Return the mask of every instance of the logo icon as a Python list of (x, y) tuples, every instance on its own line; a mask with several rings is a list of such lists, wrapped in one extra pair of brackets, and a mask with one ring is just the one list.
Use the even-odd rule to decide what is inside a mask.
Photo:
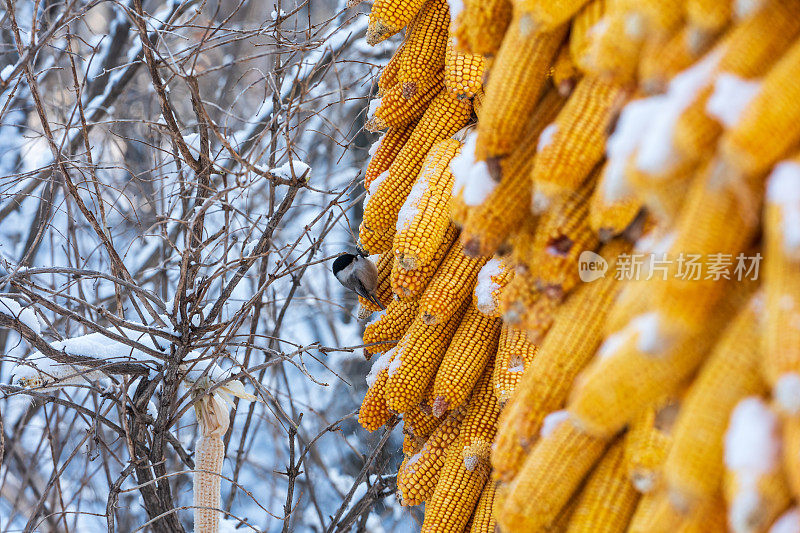
[(583, 251), (580, 255), (578, 260), (579, 274), (581, 281), (588, 283), (604, 277), (608, 267), (607, 261), (601, 256), (591, 251)]

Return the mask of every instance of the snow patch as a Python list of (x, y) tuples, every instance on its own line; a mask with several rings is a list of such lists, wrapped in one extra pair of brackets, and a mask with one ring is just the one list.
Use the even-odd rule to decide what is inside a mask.
[(371, 145), (368, 153), (370, 157), (370, 158), (374, 156), (380, 148), (381, 145), (385, 136), (385, 134), (383, 134)]
[(449, 7), (450, 11), (450, 15), (451, 21), (453, 20), (463, 11), (464, 7), (463, 0), (447, 0)]
[(291, 159), (280, 166), (269, 171), (270, 175), (281, 179), (290, 180), (292, 179), (292, 168), (294, 171), (294, 175), (296, 178), (300, 178), (304, 175), (307, 182), (310, 178), (311, 172), (311, 167), (300, 160)]
[(407, 461), (406, 466), (407, 467), (411, 466), (412, 465), (418, 461), (422, 456), (424, 451), (425, 451), (425, 447), (423, 445), (423, 447), (420, 451), (416, 453)]
[(368, 387), (372, 387), (377, 379), (379, 374), (385, 369), (389, 368), (392, 359), (395, 353), (395, 348), (392, 348), (383, 354), (374, 362), (370, 371), (365, 378)]
[(731, 414), (728, 428), (725, 437), (725, 451), (724, 456), (725, 464), (729, 470), (756, 476), (766, 474), (776, 467), (780, 458), (779, 419), (761, 398), (752, 396), (740, 401)]
[(638, 333), (637, 349), (645, 353), (654, 354), (664, 349), (665, 339), (660, 330), (660, 317), (658, 312), (650, 312), (638, 316), (631, 320), (630, 327), (634, 328)]
[(379, 187), (388, 177), (390, 171), (387, 169), (371, 182), (364, 198), (362, 210), (366, 210), (368, 205), (371, 198), (377, 191)]
[(555, 429), (563, 422), (569, 419), (569, 414), (567, 410), (559, 410), (549, 414), (544, 418), (540, 432), (540, 438), (546, 438), (552, 434)]
[(368, 117), (374, 117), (382, 102), (382, 98), (373, 98), (369, 103), (367, 114)]
[(17, 301), (7, 297), (0, 297), (0, 312), (11, 315), (33, 331), (38, 335), (41, 335), (41, 326), (32, 307), (23, 308)]
[(9, 79), (14, 70), (14, 65), (6, 65), (0, 72), (0, 83)]
[[(388, 366), (388, 375), (389, 377), (393, 376), (398, 369), (399, 369), (402, 364), (402, 355), (401, 350), (397, 350), (396, 355)], [(399, 347), (396, 347), (394, 350)]]
[(800, 375), (794, 372), (790, 372), (783, 375), (779, 378), (773, 389), (773, 393), (776, 403), (784, 410), (791, 414), (795, 415), (800, 414)]
[(730, 128), (737, 124), (742, 114), (761, 88), (761, 81), (745, 80), (735, 75), (723, 72), (715, 81), (714, 90), (706, 105), (706, 112), (721, 122), (725, 127)]
[(790, 255), (797, 255), (800, 250), (800, 164), (792, 161), (785, 161), (776, 165), (769, 177), (766, 194), (767, 201), (781, 208), (783, 220), (783, 232), (784, 246)]
[(614, 132), (609, 138), (606, 145), (607, 162), (605, 170), (605, 175), (602, 181), (602, 191), (605, 199), (609, 202), (618, 201), (632, 194), (632, 189), (627, 181), (625, 169), (630, 157), (634, 154), (654, 115), (660, 107), (663, 96), (656, 96), (632, 101), (623, 108)]
[(554, 137), (558, 130), (558, 125), (554, 122), (545, 127), (542, 131), (539, 137), (537, 145), (537, 153), (548, 147), (552, 142)]
[(780, 516), (773, 524), (768, 533), (796, 533), (800, 532), (800, 512), (797, 507), (793, 507)]
[(396, 231), (403, 231), (419, 213), (420, 203), (425, 193), (430, 188), (430, 172), (423, 171), (418, 176), (409, 194), (399, 212), (396, 224)]
[(484, 313), (492, 313), (496, 307), (495, 297), (492, 294), (500, 288), (500, 284), (492, 280), (492, 278), (501, 275), (503, 271), (502, 267), (502, 263), (498, 258), (493, 258), (480, 269), (477, 278), (477, 282), (474, 291), (477, 309)]
[(670, 164), (677, 159), (673, 142), (675, 126), (680, 115), (689, 105), (693, 103), (699, 91), (708, 85), (710, 79), (716, 68), (721, 56), (721, 51), (716, 51), (709, 54), (702, 60), (675, 76), (670, 83), (666, 95), (655, 97), (660, 104), (655, 114), (650, 117), (648, 127), (640, 142), (636, 161), (636, 165), (638, 169), (649, 174), (660, 174), (670, 170)]
[(626, 343), (632, 337), (633, 329), (629, 327), (626, 327), (621, 330), (612, 334), (607, 337), (599, 348), (596, 355), (598, 359), (603, 360), (617, 353)]
[(474, 130), (467, 134), (465, 142), (459, 154), (450, 161), (450, 168), (454, 177), (453, 196), (461, 195), (465, 204), (469, 206), (481, 205), (498, 184), (490, 176), (486, 162), (475, 160), (475, 150), (477, 135)]

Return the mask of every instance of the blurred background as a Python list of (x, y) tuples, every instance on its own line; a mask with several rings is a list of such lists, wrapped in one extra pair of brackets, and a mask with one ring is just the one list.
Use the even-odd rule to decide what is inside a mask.
[[(193, 451), (198, 430), (185, 369), (215, 367), (237, 378), (261, 401), (236, 403), (231, 411), (222, 481), (223, 531), (417, 531), (420, 511), (400, 507), (393, 494), (402, 434), (369, 434), (359, 427), (356, 416), (370, 366), (359, 347), (362, 324), (355, 319), (356, 301), (330, 275), (331, 258), (353, 249), (360, 216), (362, 169), (375, 136), (362, 128), (378, 72), (396, 45), (394, 39), (369, 48), (363, 40), (368, 6), (347, 7), (339, 1), (190, 1), (4, 0), (0, 13), (0, 305), (17, 305), (36, 314), (36, 327), (0, 327), (0, 531), (191, 531)], [(114, 370), (120, 361), (135, 361), (136, 372)]]

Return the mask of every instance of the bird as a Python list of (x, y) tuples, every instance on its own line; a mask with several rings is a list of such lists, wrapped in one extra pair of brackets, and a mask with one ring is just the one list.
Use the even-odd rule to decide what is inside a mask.
[(359, 250), (358, 254), (345, 253), (336, 258), (333, 263), (332, 268), (333, 273), (340, 282), (347, 288), (376, 305), (383, 311), (385, 307), (376, 296), (375, 292), (378, 282), (378, 272), (374, 263), (363, 253)]

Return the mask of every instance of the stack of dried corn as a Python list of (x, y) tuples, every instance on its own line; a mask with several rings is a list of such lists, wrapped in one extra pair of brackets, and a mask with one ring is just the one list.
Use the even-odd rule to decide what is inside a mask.
[(366, 171), (368, 198), (360, 231), (361, 246), (377, 256), (385, 311), (365, 327), (367, 354), (379, 354), (358, 419), (370, 431), (401, 414), (406, 437), (397, 486), (404, 505), (427, 502), (423, 531), (611, 531), (800, 531), (800, 400), (800, 0), (462, 0), (374, 0), (367, 39), (374, 44), (407, 27), (404, 40), (378, 81), (380, 99), (368, 125), (386, 131)]

